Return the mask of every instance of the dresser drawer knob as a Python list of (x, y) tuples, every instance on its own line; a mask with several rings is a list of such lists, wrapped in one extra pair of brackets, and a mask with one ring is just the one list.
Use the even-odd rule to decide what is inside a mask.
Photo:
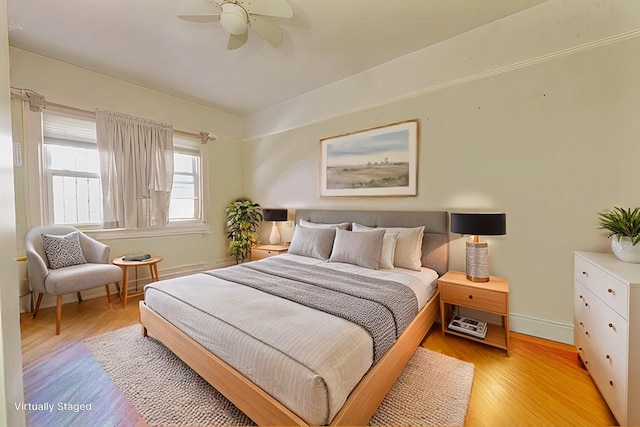
[(579, 295), (579, 299), (583, 299), (583, 296), (581, 295)]
[(608, 323), (608, 327), (612, 329), (614, 329), (614, 327), (613, 323)]
[(608, 293), (613, 293), (613, 289), (609, 288), (607, 290)]
[(579, 322), (580, 326), (584, 326), (583, 322)]
[(588, 336), (589, 336), (589, 332), (587, 331), (585, 331), (585, 335)]
[(585, 307), (589, 307), (589, 304), (585, 302), (585, 304), (584, 302)]
[(607, 360), (611, 360), (611, 358), (609, 354), (608, 354), (605, 356)]
[(469, 295), (468, 297), (469, 299), (473, 299), (473, 295)]
[(614, 386), (614, 384), (613, 380), (610, 380), (609, 382), (610, 386)]
[(588, 278), (589, 275), (588, 272), (584, 271), (582, 271), (582, 274), (586, 277)]

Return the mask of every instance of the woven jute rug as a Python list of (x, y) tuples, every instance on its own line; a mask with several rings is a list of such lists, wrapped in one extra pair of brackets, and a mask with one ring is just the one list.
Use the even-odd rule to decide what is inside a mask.
[[(85, 344), (110, 377), (150, 426), (229, 426), (254, 425), (252, 421), (158, 341), (150, 337), (142, 338), (138, 324), (86, 340)], [(436, 426), (452, 426), (464, 424), (473, 379), (474, 365), (423, 348), (419, 348), (371, 420), (371, 425)]]

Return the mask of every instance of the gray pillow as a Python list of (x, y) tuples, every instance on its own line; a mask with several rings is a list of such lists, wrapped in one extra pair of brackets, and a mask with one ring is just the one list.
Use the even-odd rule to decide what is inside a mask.
[(337, 228), (347, 230), (349, 225), (347, 222), (330, 224), (324, 223), (315, 223), (307, 221), (303, 219), (301, 219), (299, 225), (308, 228)]
[(87, 263), (82, 251), (80, 244), (78, 232), (74, 231), (66, 235), (52, 235), (42, 234), (42, 241), (45, 253), (47, 257), (49, 265), (51, 269), (57, 269), (74, 265), (85, 264)]
[(353, 264), (373, 269), (379, 269), (383, 240), (385, 233), (384, 229), (365, 232), (354, 232), (338, 229), (336, 235), (332, 253), (329, 260), (331, 262), (341, 262)]
[(288, 252), (290, 254), (299, 255), (327, 260), (331, 254), (336, 232), (336, 228), (312, 228), (302, 227), (297, 225)]

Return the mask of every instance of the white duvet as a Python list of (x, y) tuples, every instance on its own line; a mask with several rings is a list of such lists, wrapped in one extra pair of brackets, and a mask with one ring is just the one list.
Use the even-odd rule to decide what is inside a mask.
[[(145, 301), (148, 307), (160, 314), (185, 333), (232, 366), (310, 424), (315, 425), (328, 424), (342, 406), (351, 391), (373, 364), (373, 340), (362, 327), (348, 321), (251, 288), (222, 280), (206, 274), (196, 274), (153, 283), (145, 287)], [(297, 262), (320, 265), (324, 267), (403, 283), (414, 291), (421, 309), (437, 289), (437, 272), (424, 268), (420, 272), (397, 268), (393, 270), (373, 270), (349, 264), (324, 262), (316, 259), (286, 254), (281, 255)]]

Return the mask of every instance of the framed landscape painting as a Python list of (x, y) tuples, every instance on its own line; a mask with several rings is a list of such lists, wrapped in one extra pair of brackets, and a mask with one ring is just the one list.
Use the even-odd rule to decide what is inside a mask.
[(320, 172), (320, 197), (339, 196), (416, 196), (418, 135), (418, 120), (410, 120), (320, 140), (321, 159)]

